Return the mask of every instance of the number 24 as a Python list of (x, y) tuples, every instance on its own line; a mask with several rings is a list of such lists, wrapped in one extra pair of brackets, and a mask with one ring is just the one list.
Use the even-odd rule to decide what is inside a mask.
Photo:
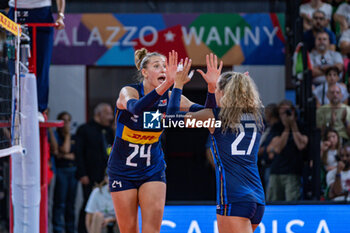
[[(237, 137), (233, 142), (231, 145), (231, 154), (234, 155), (250, 155), (254, 145), (256, 138), (257, 128), (255, 124), (253, 123), (246, 123), (244, 128), (242, 124), (239, 124), (239, 130), (240, 132)], [(245, 135), (245, 128), (253, 128), (254, 131), (253, 132), (252, 138), (251, 140), (247, 151), (243, 150), (238, 150), (237, 147), (240, 142), (241, 142)]]
[(151, 165), (151, 149), (152, 145), (149, 145), (147, 151), (146, 155), (145, 152), (145, 145), (143, 145), (142, 144), (141, 149), (139, 145), (135, 144), (129, 143), (129, 147), (135, 148), (134, 149), (134, 151), (127, 157), (126, 161), (126, 165), (134, 167), (137, 167), (137, 163), (130, 161), (139, 153), (139, 149), (140, 151), (140, 158), (146, 158), (146, 165), (149, 166)]

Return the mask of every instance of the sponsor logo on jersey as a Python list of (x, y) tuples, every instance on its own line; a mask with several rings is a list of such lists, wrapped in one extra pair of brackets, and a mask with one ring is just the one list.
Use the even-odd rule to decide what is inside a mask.
[(168, 105), (167, 104), (167, 99), (163, 99), (162, 101), (161, 99), (158, 105), (160, 107)]
[(139, 131), (133, 130), (125, 126), (124, 126), (122, 135), (121, 136), (122, 139), (129, 142), (137, 144), (151, 144), (159, 141), (159, 138), (162, 132), (163, 131), (155, 132), (151, 132)]
[(161, 114), (158, 109), (156, 112), (144, 112), (144, 117), (143, 128), (146, 129), (161, 129), (161, 118), (162, 114)]

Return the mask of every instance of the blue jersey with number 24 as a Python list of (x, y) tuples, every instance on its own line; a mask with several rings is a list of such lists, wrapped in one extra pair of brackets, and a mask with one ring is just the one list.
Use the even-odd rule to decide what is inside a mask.
[[(130, 180), (140, 180), (145, 179), (165, 169), (164, 155), (161, 146), (160, 138), (163, 130), (160, 120), (161, 119), (160, 115), (166, 112), (168, 101), (168, 92), (165, 92), (155, 104), (140, 115), (134, 115), (126, 110), (117, 109), (116, 116), (116, 134), (114, 143), (108, 163), (107, 172), (109, 176), (115, 176), (124, 177)], [(134, 85), (129, 85), (137, 90), (141, 99), (144, 95), (144, 92), (142, 83)], [(154, 115), (156, 119), (152, 119)], [(147, 119), (150, 121), (147, 124)]]

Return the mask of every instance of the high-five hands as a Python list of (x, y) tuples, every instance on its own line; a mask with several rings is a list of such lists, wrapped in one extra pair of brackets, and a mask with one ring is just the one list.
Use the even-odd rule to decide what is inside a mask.
[(174, 84), (176, 73), (177, 73), (178, 55), (178, 53), (173, 50), (170, 52), (169, 53), (169, 58), (165, 60), (167, 61), (165, 62), (166, 68), (166, 81), (172, 84), (173, 82)]
[(206, 55), (207, 72), (205, 74), (202, 70), (198, 69), (197, 70), (202, 76), (204, 78), (208, 85), (208, 90), (209, 92), (214, 93), (215, 91), (217, 81), (220, 76), (223, 65), (223, 63), (221, 60), (218, 68), (218, 61), (217, 56), (210, 53), (210, 55)]
[(187, 57), (183, 63), (183, 60), (181, 60), (179, 66), (184, 66), (183, 67), (182, 69), (178, 69), (178, 70), (175, 77), (175, 82), (174, 87), (182, 89), (182, 88), (185, 84), (191, 80), (191, 78), (188, 73), (189, 73), (190, 67), (191, 69), (192, 60), (188, 58)]

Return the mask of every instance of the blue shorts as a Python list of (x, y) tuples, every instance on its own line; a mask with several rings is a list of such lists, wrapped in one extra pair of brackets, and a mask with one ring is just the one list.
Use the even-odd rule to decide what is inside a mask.
[(252, 224), (259, 224), (261, 221), (264, 213), (265, 207), (266, 206), (257, 203), (249, 202), (241, 202), (239, 203), (232, 203), (225, 205), (218, 205), (217, 207), (217, 211), (216, 211), (218, 215), (229, 216), (242, 217), (250, 219)]
[(110, 192), (115, 192), (132, 189), (137, 189), (143, 184), (147, 182), (158, 181), (166, 183), (166, 177), (165, 172), (164, 170), (157, 173), (152, 176), (142, 180), (131, 180), (123, 177), (113, 176), (114, 177), (109, 176), (109, 188)]

